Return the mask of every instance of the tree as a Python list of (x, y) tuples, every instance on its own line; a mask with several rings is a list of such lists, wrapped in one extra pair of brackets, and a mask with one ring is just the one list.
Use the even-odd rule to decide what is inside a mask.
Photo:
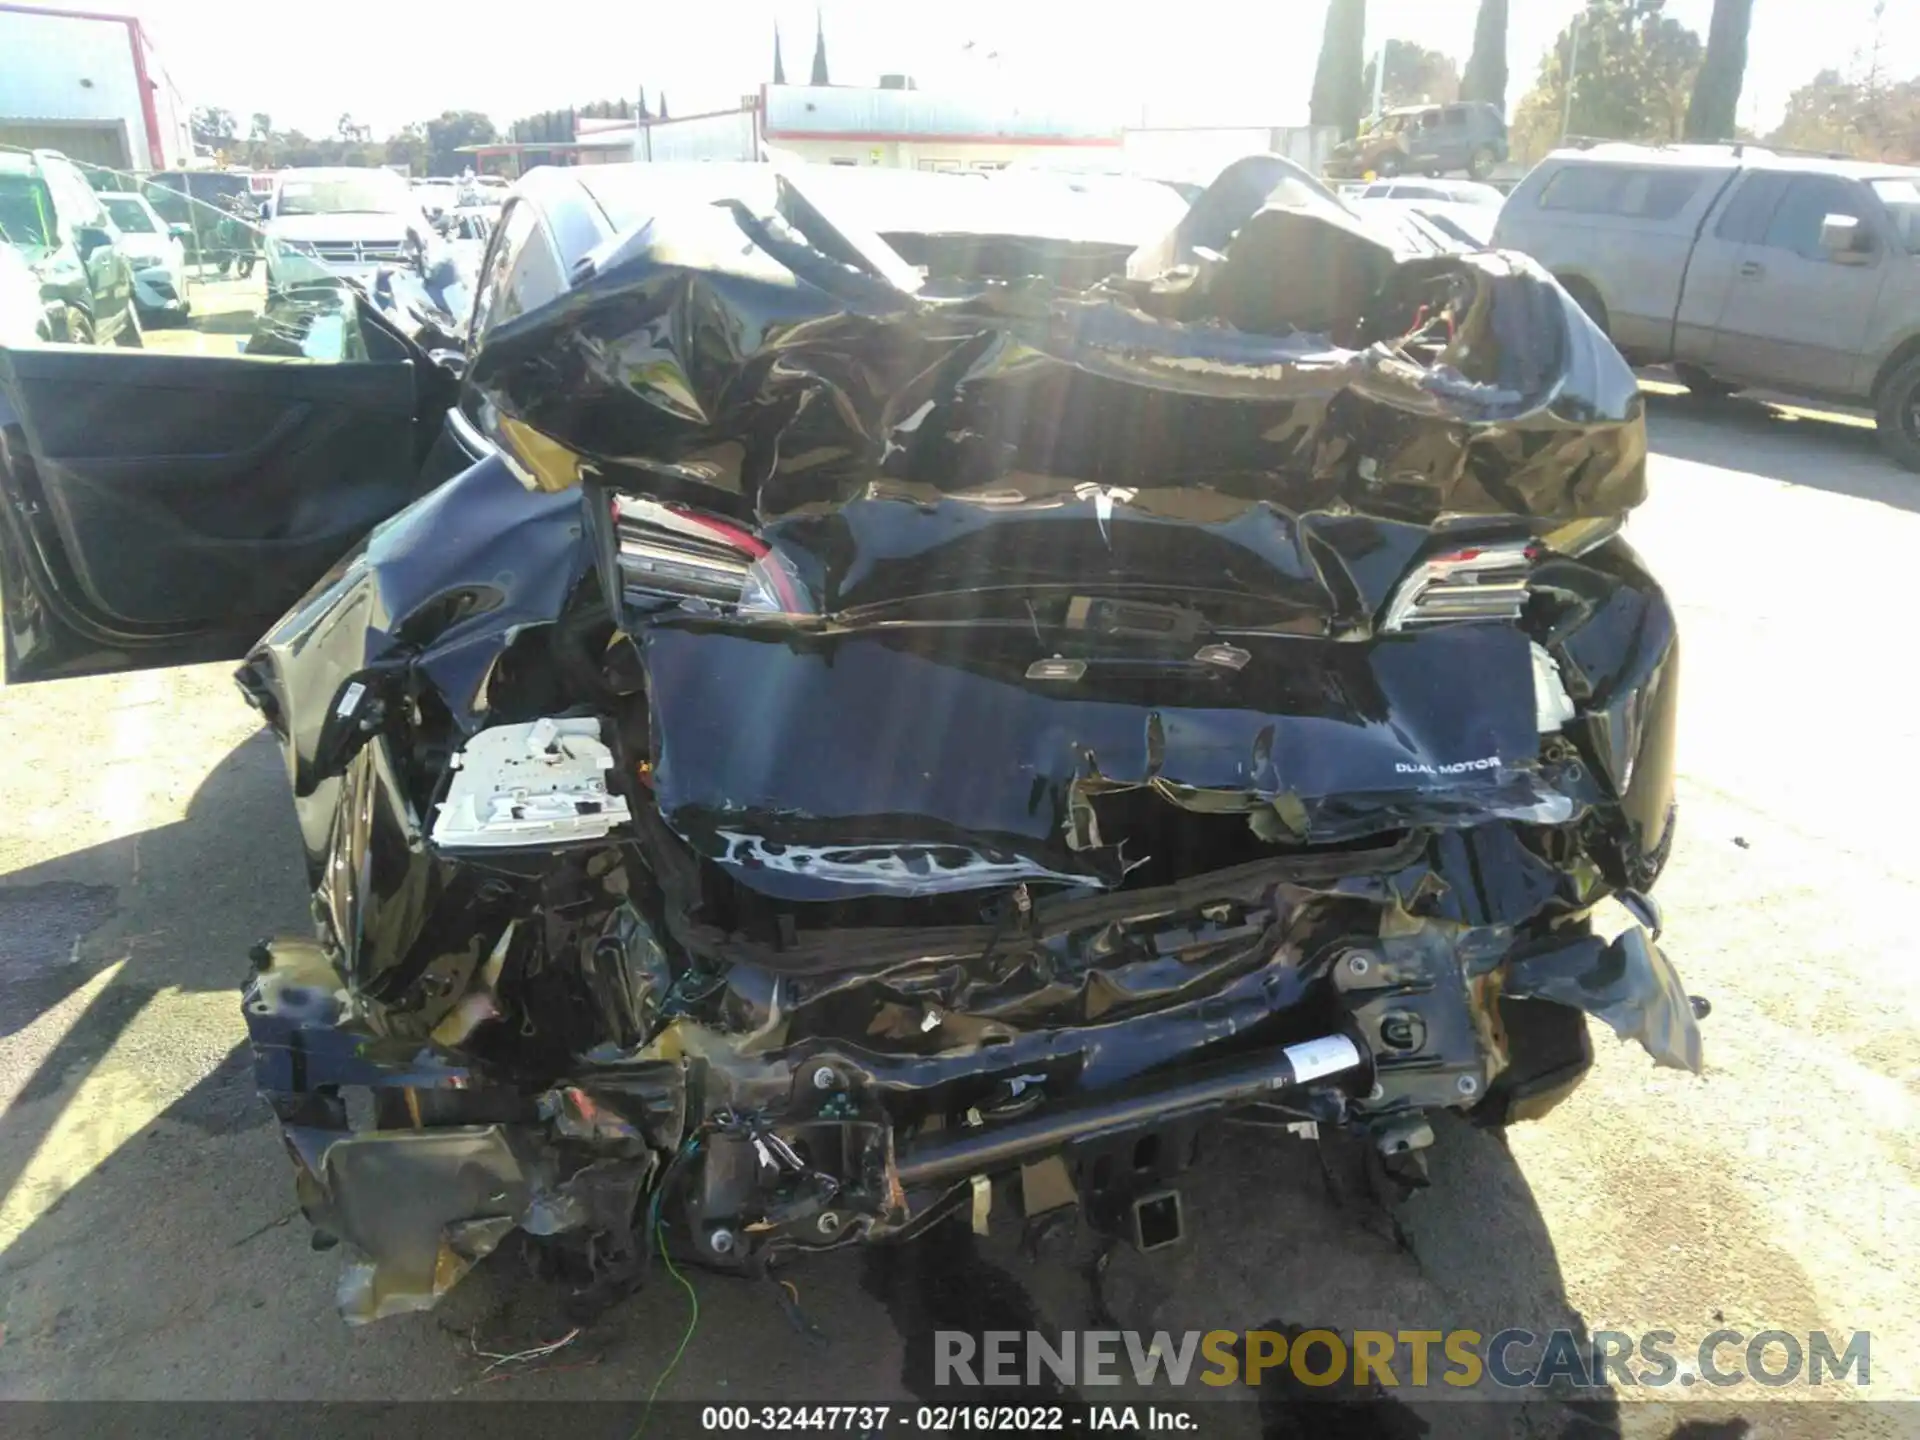
[(1746, 69), (1753, 0), (1714, 0), (1705, 56), (1686, 116), (1685, 137), (1690, 140), (1728, 139), (1734, 134), (1737, 107)]
[(221, 107), (197, 107), (191, 111), (189, 122), (191, 137), (195, 145), (211, 149), (220, 148), (234, 140), (237, 134), (237, 122), (231, 112)]
[(280, 136), (280, 148), (276, 163), (283, 166), (312, 166), (324, 163), (319, 143), (312, 140), (299, 130), (293, 129)]
[(670, 118), (668, 108), (667, 98), (663, 91), (660, 96), (658, 111), (658, 118), (664, 120)]
[[(1664, 0), (1589, 0), (1542, 60), (1535, 86), (1517, 106), (1510, 132), (1515, 153), (1526, 160), (1536, 159), (1561, 139), (1563, 114), (1568, 133), (1653, 142), (1670, 142), (1682, 136), (1688, 101), (1705, 49), (1697, 33), (1664, 14)], [(1568, 73), (1575, 56), (1574, 27), (1579, 31), (1570, 113), (1566, 105)]]
[(787, 84), (782, 54), (780, 33), (776, 23), (774, 39), (774, 54), (772, 84), (783, 86)]
[[(1459, 97), (1461, 83), (1456, 63), (1449, 57), (1411, 42), (1389, 39), (1384, 46), (1386, 57), (1385, 81), (1380, 95), (1383, 108), (1422, 102), (1451, 103)], [(1369, 105), (1374, 91), (1375, 60), (1369, 58), (1362, 75), (1362, 93)]]
[(1473, 49), (1460, 85), (1460, 98), (1466, 101), (1490, 103), (1505, 115), (1508, 78), (1507, 54), (1508, 0), (1481, 0), (1476, 23)]
[(491, 143), (498, 137), (491, 119), (481, 112), (469, 110), (446, 110), (436, 118), (428, 120), (425, 126), (429, 148), (428, 173), (436, 175), (452, 175), (460, 173), (470, 162), (469, 157), (458, 152), (461, 146)]
[(272, 120), (270, 114), (263, 112), (254, 112), (250, 118), (249, 139), (253, 141), (267, 141), (272, 135)]
[(816, 7), (816, 46), (813, 58), (810, 84), (817, 86), (826, 86), (830, 85), (823, 21), (820, 10)]
[(347, 143), (365, 142), (370, 139), (371, 132), (369, 127), (356, 123), (349, 111), (339, 117), (336, 126), (336, 134), (341, 141)]
[(1781, 125), (1766, 137), (1765, 143), (1905, 164), (1920, 163), (1920, 77), (1901, 83), (1881, 84), (1871, 69), (1859, 79), (1850, 79), (1837, 70), (1827, 68), (1790, 93)]
[(1310, 120), (1313, 125), (1333, 125), (1343, 138), (1354, 136), (1367, 103), (1361, 82), (1364, 68), (1365, 0), (1328, 0), (1323, 38), (1310, 99)]
[(382, 163), (395, 166), (404, 166), (409, 175), (418, 176), (430, 173), (432, 149), (425, 123), (413, 122), (398, 130), (384, 142)]

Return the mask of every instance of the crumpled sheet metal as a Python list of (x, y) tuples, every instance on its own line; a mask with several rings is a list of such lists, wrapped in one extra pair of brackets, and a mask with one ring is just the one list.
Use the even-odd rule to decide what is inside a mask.
[(579, 505), (563, 497), (530, 493), (514, 479), (506, 463), (495, 456), (470, 467), (375, 529), (262, 638), (249, 657), (248, 668), (265, 679), (283, 716), (294, 722), (285, 749), (296, 800), (309, 795), (320, 779), (313, 764), (338, 695), (355, 675), (396, 657), (412, 658), (440, 691), (462, 729), (479, 728), (473, 700), (489, 666), (521, 626), (552, 622), (588, 568)]
[[(1514, 515), (1553, 521), (1622, 513), (1644, 498), (1645, 438), (1635, 379), (1609, 343), (1548, 275), (1523, 257), (1488, 253), (1445, 262), (1473, 280), (1486, 321), (1468, 377), (1448, 367), (1420, 369), (1380, 345), (1344, 350), (1323, 335), (1268, 336), (1149, 317), (1115, 292), (1057, 290), (1041, 282), (899, 289), (869, 266), (841, 262), (829, 204), (814, 208), (810, 243), (780, 217), (752, 215), (745, 203), (669, 211), (595, 258), (595, 273), (555, 303), (493, 328), (469, 378), (503, 415), (603, 470), (646, 475), (640, 488), (763, 523), (860, 499), (877, 479), (916, 482), (998, 504), (1027, 494), (1036, 475), (1122, 488), (1176, 483), (1297, 511), (1332, 508), (1427, 523), (1443, 515)], [(553, 483), (572, 483), (574, 467), (558, 465)]]
[(1359, 644), (1289, 637), (1240, 637), (1251, 658), (1232, 679), (1027, 681), (1019, 668), (995, 669), (990, 651), (925, 656), (884, 635), (836, 634), (771, 643), (748, 627), (684, 621), (653, 624), (642, 637), (653, 707), (655, 793), (664, 819), (695, 848), (761, 892), (803, 898), (834, 894), (928, 894), (978, 887), (990, 867), (1010, 882), (1049, 875), (1116, 884), (1129, 857), (1097, 828), (1098, 797), (1148, 786), (1184, 809), (1246, 815), (1281, 837), (1322, 844), (1400, 827), (1483, 823), (1490, 813), (1528, 811), (1560, 800), (1530, 770), (1538, 743), (1527, 636), (1509, 627), (1465, 626)]
[(358, 1257), (343, 1270), (338, 1297), (342, 1316), (355, 1324), (429, 1308), (525, 1218), (544, 1180), (530, 1155), (519, 1154), (505, 1126), (449, 1127), (417, 1131), (378, 1131), (343, 1137), (289, 1128), (297, 1153), (318, 1146), (301, 1177), (302, 1203), (314, 1225), (352, 1246)]
[(1637, 1040), (1660, 1066), (1702, 1072), (1702, 1039), (1692, 1004), (1673, 965), (1642, 927), (1634, 926), (1609, 943), (1592, 936), (1576, 944), (1512, 962), (1502, 988), (1508, 996), (1550, 1001), (1588, 1012), (1605, 1021), (1622, 1040)]

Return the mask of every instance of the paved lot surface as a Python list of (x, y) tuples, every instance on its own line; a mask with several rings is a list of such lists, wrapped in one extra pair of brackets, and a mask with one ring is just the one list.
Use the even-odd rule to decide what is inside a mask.
[(250, 277), (242, 279), (235, 273), (221, 278), (213, 267), (190, 267), (187, 293), (192, 309), (184, 324), (146, 327), (143, 337), (144, 348), (158, 352), (203, 356), (229, 356), (239, 354), (265, 304), (265, 267), (257, 263)]
[[(1572, 1102), (1509, 1141), (1448, 1129), (1431, 1189), (1402, 1210), (1406, 1250), (1368, 1207), (1331, 1204), (1309, 1150), (1253, 1130), (1223, 1130), (1185, 1194), (1195, 1239), (1167, 1256), (1115, 1255), (1097, 1292), (1116, 1324), (1175, 1330), (1282, 1323), (1341, 1328), (1675, 1330), (1684, 1349), (1709, 1329), (1872, 1331), (1872, 1395), (1920, 1396), (1920, 1147), (1920, 992), (1912, 917), (1920, 913), (1920, 721), (1911, 702), (1920, 482), (1882, 462), (1862, 430), (1738, 405), (1712, 411), (1656, 396), (1654, 494), (1629, 531), (1668, 583), (1683, 619), (1682, 837), (1662, 886), (1668, 946), (1692, 989), (1713, 999), (1705, 1079), (1662, 1072), (1600, 1031), (1595, 1076)], [(566, 1333), (550, 1294), (505, 1263), (488, 1264), (435, 1312), (348, 1331), (330, 1309), (336, 1257), (309, 1252), (276, 1136), (252, 1096), (234, 992), (252, 938), (306, 925), (295, 835), (276, 750), (215, 667), (0, 692), (0, 1397), (643, 1398), (683, 1335), (686, 1297), (663, 1278), (534, 1372), (487, 1380), (471, 1346), (502, 1352)], [(1089, 1326), (1096, 1311), (1083, 1240), (1057, 1235), (1029, 1256), (1008, 1223), (980, 1242), (956, 1226), (915, 1247), (812, 1264), (793, 1272), (806, 1310), (831, 1343), (804, 1342), (759, 1286), (699, 1279), (700, 1323), (663, 1397), (839, 1400), (928, 1395), (930, 1330)], [(1650, 1403), (1630, 1392), (1579, 1411), (1548, 1397), (1487, 1411), (1420, 1405), (1432, 1434), (1741, 1435), (1743, 1417), (1768, 1434), (1908, 1433), (1902, 1413), (1770, 1405), (1753, 1386), (1713, 1395), (1697, 1387)], [(1324, 1433), (1271, 1392), (1222, 1421), (1247, 1433)], [(1391, 1409), (1342, 1434), (1418, 1435), (1414, 1415)]]

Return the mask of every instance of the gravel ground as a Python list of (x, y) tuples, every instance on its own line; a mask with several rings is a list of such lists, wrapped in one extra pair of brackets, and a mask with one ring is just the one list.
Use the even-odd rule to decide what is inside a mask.
[[(1920, 479), (1887, 466), (1858, 427), (1750, 405), (1709, 409), (1655, 395), (1653, 497), (1629, 528), (1675, 598), (1685, 642), (1680, 839), (1662, 886), (1669, 949), (1691, 989), (1712, 999), (1704, 1079), (1662, 1071), (1600, 1030), (1592, 1081), (1548, 1119), (1498, 1138), (1445, 1127), (1431, 1189), (1400, 1211), (1406, 1247), (1370, 1206), (1332, 1204), (1308, 1148), (1249, 1130), (1221, 1130), (1184, 1192), (1193, 1239), (1166, 1255), (1115, 1254), (1097, 1289), (1087, 1281), (1088, 1237), (1058, 1234), (1030, 1253), (1006, 1224), (982, 1240), (951, 1226), (918, 1246), (809, 1264), (794, 1272), (806, 1311), (831, 1343), (802, 1341), (759, 1286), (699, 1279), (700, 1323), (662, 1397), (710, 1400), (929, 1396), (930, 1329), (1086, 1328), (1102, 1306), (1118, 1325), (1168, 1329), (1260, 1327), (1673, 1330), (1683, 1352), (1709, 1329), (1871, 1332), (1873, 1400), (1920, 1397), (1916, 1108), (1920, 995), (1909, 923), (1919, 907), (1920, 728), (1905, 679), (1920, 519)], [(685, 1331), (684, 1295), (663, 1280), (532, 1373), (487, 1380), (470, 1347), (508, 1349), (562, 1333), (551, 1295), (502, 1258), (481, 1268), (438, 1311), (348, 1331), (330, 1308), (336, 1257), (310, 1253), (276, 1137), (252, 1095), (234, 992), (253, 938), (306, 925), (296, 839), (277, 753), (218, 666), (0, 691), (0, 1291), (0, 1398), (644, 1398)], [(1903, 1408), (1788, 1406), (1746, 1383), (1732, 1390), (1621, 1391), (1578, 1409), (1548, 1396), (1486, 1408), (1394, 1402), (1348, 1433), (1688, 1435), (1914, 1433)], [(1225, 1431), (1318, 1434), (1322, 1423), (1270, 1388), (1253, 1404), (1212, 1412)]]

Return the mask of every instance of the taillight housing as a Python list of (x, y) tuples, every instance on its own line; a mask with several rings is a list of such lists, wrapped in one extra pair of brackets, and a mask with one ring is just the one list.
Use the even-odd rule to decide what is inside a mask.
[(609, 497), (616, 561), (623, 597), (629, 601), (703, 600), (719, 608), (761, 613), (811, 614), (814, 607), (792, 566), (757, 535), (729, 521), (639, 496), (615, 493)]
[(1540, 552), (1533, 541), (1511, 541), (1467, 546), (1427, 557), (1404, 578), (1388, 602), (1380, 627), (1386, 633), (1439, 623), (1480, 620), (1518, 620), (1527, 601), (1529, 570)]

